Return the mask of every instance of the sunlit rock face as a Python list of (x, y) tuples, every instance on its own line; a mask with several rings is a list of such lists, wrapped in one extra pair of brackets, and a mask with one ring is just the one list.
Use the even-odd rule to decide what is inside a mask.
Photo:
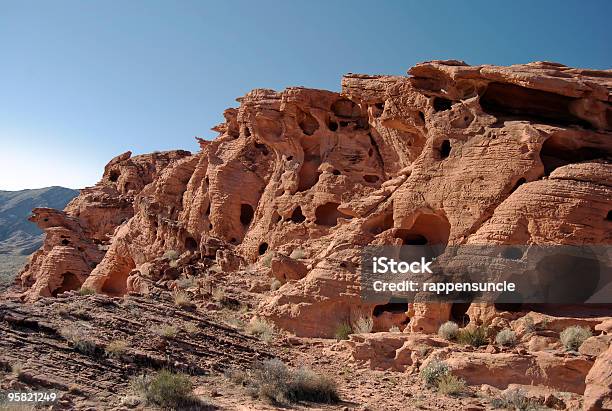
[(447, 304), (368, 304), (361, 300), (359, 268), (362, 248), (367, 245), (437, 244), (442, 246), (468, 244), (610, 244), (612, 240), (612, 167), (608, 161), (612, 151), (610, 93), (612, 77), (609, 71), (575, 69), (553, 63), (540, 62), (507, 67), (467, 65), (458, 61), (437, 61), (418, 64), (404, 76), (345, 75), (341, 93), (295, 87), (279, 92), (257, 89), (239, 99), (240, 106), (224, 111), (226, 121), (213, 129), (220, 134), (212, 141), (201, 141), (201, 150), (195, 154), (179, 151), (132, 157), (127, 152), (108, 163), (101, 183), (82, 192), (63, 212), (36, 209), (34, 219), (47, 233), (47, 239), (20, 277), (28, 301), (84, 286), (114, 296), (131, 291), (147, 293), (152, 283), (173, 273), (159, 258), (173, 250), (184, 259), (202, 262), (202, 271), (213, 264), (238, 275), (250, 265), (267, 265), (271, 252), (270, 276), (281, 282), (280, 288), (270, 292), (257, 311), (280, 327), (302, 336), (331, 337), (340, 323), (372, 315), (375, 330), (395, 326), (405, 331), (435, 332), (441, 323), (458, 316), (477, 322), (491, 321), (497, 314), (494, 306), (453, 307)]

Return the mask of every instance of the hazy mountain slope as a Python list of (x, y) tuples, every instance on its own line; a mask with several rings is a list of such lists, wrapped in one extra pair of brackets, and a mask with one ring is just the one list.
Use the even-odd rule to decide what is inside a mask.
[(34, 224), (26, 220), (34, 207), (50, 207), (62, 210), (71, 199), (78, 195), (78, 191), (62, 187), (48, 187), (48, 188), (14, 191), (0, 191), (0, 287), (12, 278), (25, 262), (27, 256), (40, 247), (42, 240), (42, 231)]

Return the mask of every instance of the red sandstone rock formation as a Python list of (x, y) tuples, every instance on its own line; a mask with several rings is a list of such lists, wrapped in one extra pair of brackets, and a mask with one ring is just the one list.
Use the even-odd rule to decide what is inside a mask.
[[(259, 312), (282, 328), (303, 336), (331, 336), (339, 323), (373, 314), (375, 330), (395, 324), (408, 330), (432, 332), (459, 310), (463, 316), (467, 309), (443, 304), (418, 304), (402, 307), (367, 304), (360, 299), (359, 268), (361, 247), (370, 244), (410, 244), (416, 241), (446, 245), (475, 244), (611, 244), (612, 185), (609, 157), (612, 152), (610, 93), (612, 78), (610, 71), (581, 70), (544, 62), (506, 67), (470, 66), (458, 61), (434, 61), (414, 66), (407, 77), (350, 75), (343, 77), (341, 93), (292, 87), (281, 92), (257, 89), (240, 99), (240, 108), (225, 110), (226, 122), (214, 128), (221, 134), (213, 141), (202, 141), (199, 154), (177, 152), (131, 158), (126, 153), (108, 164), (101, 184), (87, 190), (68, 206), (62, 221), (47, 229), (48, 239), (21, 276), (30, 300), (82, 285), (107, 294), (120, 295), (128, 291), (148, 292), (149, 284), (178, 275), (163, 256), (170, 251), (182, 256), (180, 262), (203, 262), (204, 268), (215, 264), (229, 272), (271, 260), (270, 275), (284, 283), (261, 305)], [(496, 316), (494, 307), (473, 305), (469, 312), (471, 321), (488, 322)], [(58, 227), (72, 234), (77, 247), (62, 246)]]

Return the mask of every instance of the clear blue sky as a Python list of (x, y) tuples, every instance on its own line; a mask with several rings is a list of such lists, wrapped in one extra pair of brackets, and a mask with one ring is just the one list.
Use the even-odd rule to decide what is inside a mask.
[(339, 90), (341, 75), (347, 72), (402, 74), (417, 62), (435, 59), (461, 59), (471, 64), (510, 64), (541, 60), (557, 61), (572, 66), (610, 69), (612, 58), (609, 24), (612, 13), (612, 1), (422, 1), (157, 1), (153, 0), (55, 1), (0, 0), (0, 190), (61, 185), (76, 188), (96, 183), (106, 162), (116, 154), (129, 150), (138, 153), (179, 148), (196, 151), (193, 136), (214, 137), (209, 129), (221, 121), (224, 108), (237, 105), (234, 99), (257, 87), (280, 89), (294, 85)]

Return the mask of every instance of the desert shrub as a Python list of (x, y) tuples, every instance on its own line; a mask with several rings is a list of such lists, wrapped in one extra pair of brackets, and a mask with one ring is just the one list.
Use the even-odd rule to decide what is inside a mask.
[(83, 354), (90, 355), (95, 353), (96, 349), (96, 344), (91, 340), (81, 331), (74, 327), (65, 327), (60, 330), (60, 335), (73, 346), (74, 350), (79, 352)]
[(127, 341), (123, 340), (112, 340), (105, 348), (105, 352), (107, 356), (116, 358), (119, 357), (127, 351), (128, 345)]
[(241, 381), (247, 388), (253, 396), (278, 404), (294, 403), (304, 401), (323, 403), (334, 403), (340, 400), (335, 382), (326, 376), (318, 374), (307, 368), (292, 369), (288, 367), (281, 361), (277, 359), (270, 359), (257, 364), (248, 373), (238, 376), (234, 375), (232, 379), (236, 382)]
[(199, 328), (196, 324), (189, 322), (188, 322), (183, 327), (186, 332), (190, 335), (196, 334), (199, 330)]
[(516, 344), (516, 333), (512, 330), (508, 328), (505, 328), (497, 333), (495, 340), (495, 341), (498, 345), (507, 346), (511, 346), (515, 344)]
[(245, 330), (248, 334), (256, 336), (262, 341), (267, 344), (272, 340), (274, 333), (274, 326), (265, 320), (258, 318), (252, 318)]
[(591, 330), (586, 327), (576, 326), (572, 326), (563, 330), (560, 335), (560, 339), (566, 350), (571, 351), (577, 351), (585, 340), (592, 336)]
[(191, 307), (192, 303), (190, 297), (186, 292), (182, 291), (178, 291), (174, 293), (174, 304), (180, 307), (183, 308)]
[(199, 400), (193, 393), (193, 387), (189, 377), (186, 374), (174, 373), (168, 370), (161, 370), (153, 376), (141, 375), (133, 379), (130, 384), (132, 390), (144, 399), (147, 404), (157, 406), (163, 409), (205, 409), (209, 408), (206, 404)]
[(372, 331), (373, 327), (373, 321), (372, 317), (370, 317), (360, 316), (353, 324), (352, 328), (354, 333), (359, 334), (369, 333)]
[(177, 268), (179, 264), (179, 263), (178, 259), (174, 259), (169, 262), (169, 266), (172, 268)]
[(163, 255), (162, 259), (163, 258), (170, 261), (177, 260), (179, 257), (179, 253), (175, 250), (167, 250)]
[(396, 333), (397, 333), (401, 332), (400, 328), (397, 326), (392, 326), (389, 330), (389, 332)]
[(86, 287), (83, 287), (79, 289), (79, 295), (83, 296), (88, 295), (92, 295), (96, 294), (96, 291), (94, 289)]
[(289, 256), (290, 258), (295, 259), (303, 259), (305, 256), (305, 251), (299, 248), (297, 248), (293, 250)]
[(464, 328), (459, 330), (457, 337), (457, 339), (460, 343), (477, 347), (487, 344), (487, 328), (483, 326), (480, 326), (472, 328)]
[(19, 363), (13, 363), (15, 364), (11, 364), (10, 368), (11, 374), (17, 377), (19, 377), (23, 369), (23, 364)]
[(282, 283), (277, 279), (275, 278), (271, 280), (270, 286), (270, 290), (273, 291), (277, 290), (278, 289), (282, 286)]
[(348, 336), (353, 333), (353, 332), (352, 328), (350, 324), (346, 322), (340, 322), (336, 328), (335, 333), (335, 337), (338, 341), (342, 340), (346, 340), (350, 337)]
[(427, 386), (434, 387), (436, 386), (443, 376), (450, 374), (450, 369), (448, 365), (442, 361), (434, 359), (421, 369), (419, 374), (420, 378), (424, 381)]
[(222, 288), (217, 288), (212, 292), (212, 296), (213, 300), (217, 302), (222, 304), (224, 303), (226, 299), (226, 295), (224, 289)]
[(175, 337), (178, 333), (178, 329), (175, 327), (171, 325), (165, 325), (161, 327), (160, 327), (158, 332), (162, 337), (169, 338)]
[(265, 254), (262, 259), (262, 265), (269, 268), (271, 267), (271, 262), (275, 255), (275, 253), (273, 252), (269, 252)]
[(447, 395), (458, 395), (464, 393), (466, 390), (466, 381), (449, 373), (443, 375), (438, 379), (437, 384), (438, 391), (442, 394)]
[(459, 332), (459, 328), (457, 324), (455, 322), (451, 321), (447, 321), (439, 327), (438, 334), (441, 337), (445, 339), (450, 341), (456, 339)]
[(196, 285), (196, 280), (193, 278), (191, 278), (184, 277), (177, 280), (176, 279), (176, 284), (179, 289), (185, 289), (193, 287)]
[(534, 411), (538, 409), (537, 404), (528, 398), (522, 389), (514, 389), (505, 392), (491, 401), (492, 408), (522, 411)]

